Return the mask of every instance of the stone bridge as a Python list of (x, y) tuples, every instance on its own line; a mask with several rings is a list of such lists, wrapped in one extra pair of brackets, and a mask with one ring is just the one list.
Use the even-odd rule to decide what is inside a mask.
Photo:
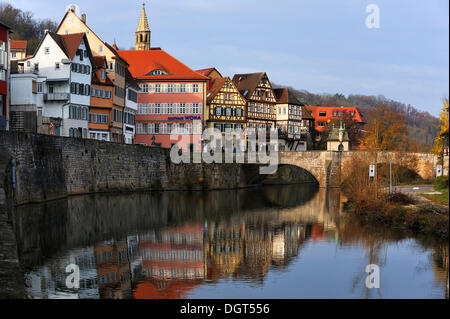
[[(340, 187), (341, 181), (341, 168), (352, 164), (352, 161), (356, 156), (366, 160), (371, 158), (370, 152), (360, 151), (341, 152), (331, 151), (306, 151), (304, 152), (280, 152), (279, 157), (279, 165), (293, 165), (304, 169), (310, 173), (317, 181), (320, 187)], [(394, 164), (407, 167), (415, 172), (424, 179), (431, 179), (434, 173), (434, 169), (438, 163), (438, 159), (434, 154), (430, 153), (394, 152), (379, 152), (377, 162), (380, 163), (387, 163), (390, 161)]]

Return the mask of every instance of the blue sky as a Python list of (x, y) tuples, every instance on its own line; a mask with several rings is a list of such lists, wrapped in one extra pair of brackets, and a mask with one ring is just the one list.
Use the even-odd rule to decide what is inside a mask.
[[(449, 0), (420, 1), (392, 0), (277, 0), (153, 0), (145, 2), (152, 35), (152, 46), (160, 47), (194, 69), (216, 66), (223, 75), (231, 76), (235, 73), (266, 71), (273, 82), (317, 93), (330, 93), (382, 95), (414, 106), (437, 116), (440, 111), (442, 98), (449, 95)], [(66, 0), (6, 0), (20, 9), (32, 11), (37, 18), (49, 18), (60, 22), (68, 5), (74, 3), (79, 6), (81, 13), (87, 13), (87, 24), (104, 40), (112, 43), (115, 38), (119, 48), (129, 48), (134, 45), (134, 36), (142, 5), (142, 0), (96, 0)], [(376, 3), (380, 9), (380, 29), (368, 29), (365, 24), (366, 16), (366, 5)]]

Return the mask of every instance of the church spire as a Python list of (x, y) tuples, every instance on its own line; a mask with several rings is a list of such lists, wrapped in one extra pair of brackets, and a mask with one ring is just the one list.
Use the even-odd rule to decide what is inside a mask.
[(146, 13), (145, 8), (145, 3), (141, 4), (143, 5), (141, 14), (137, 30), (137, 32), (148, 31), (150, 31), (149, 27)]
[(146, 13), (145, 8), (145, 3), (143, 3), (142, 11), (141, 14), (138, 26), (136, 33), (135, 42), (135, 50), (150, 50), (150, 42), (151, 32), (149, 27)]

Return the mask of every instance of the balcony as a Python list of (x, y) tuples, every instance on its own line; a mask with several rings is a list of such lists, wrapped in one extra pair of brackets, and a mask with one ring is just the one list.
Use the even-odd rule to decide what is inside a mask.
[(69, 100), (69, 93), (47, 93), (45, 94), (44, 95), (44, 100), (47, 101), (65, 101)]

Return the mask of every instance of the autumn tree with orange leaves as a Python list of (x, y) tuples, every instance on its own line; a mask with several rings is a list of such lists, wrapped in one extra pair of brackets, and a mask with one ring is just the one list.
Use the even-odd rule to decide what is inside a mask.
[(448, 98), (447, 98), (443, 100), (443, 105), (439, 121), (439, 129), (438, 134), (435, 140), (435, 143), (432, 149), (432, 152), (440, 156), (442, 156), (444, 148), (444, 141), (445, 139), (444, 134), (449, 131), (449, 102)]
[(371, 111), (368, 117), (370, 119), (365, 128), (365, 145), (368, 150), (373, 152), (384, 151), (396, 151), (401, 150), (403, 151), (408, 149), (408, 141), (406, 125), (406, 119), (402, 117), (399, 113), (383, 104), (380, 104)]

